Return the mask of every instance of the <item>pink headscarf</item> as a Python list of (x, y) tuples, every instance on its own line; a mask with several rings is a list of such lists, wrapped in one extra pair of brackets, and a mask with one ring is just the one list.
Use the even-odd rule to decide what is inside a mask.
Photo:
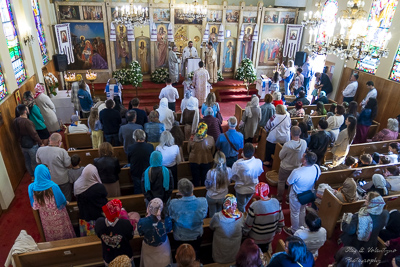
[(149, 203), (147, 209), (147, 217), (151, 215), (152, 215), (156, 216), (158, 220), (161, 220), (161, 213), (163, 209), (163, 203), (161, 199), (159, 198), (153, 198)]
[(98, 172), (97, 168), (93, 165), (92, 164), (88, 164), (83, 170), (81, 176), (75, 181), (74, 186), (74, 194), (75, 196), (80, 194), (84, 192), (93, 185), (97, 183), (102, 183), (100, 178)]
[(34, 99), (35, 97), (35, 99), (41, 94), (45, 92), (45, 88), (43, 84), (37, 83), (34, 89), (35, 91)]

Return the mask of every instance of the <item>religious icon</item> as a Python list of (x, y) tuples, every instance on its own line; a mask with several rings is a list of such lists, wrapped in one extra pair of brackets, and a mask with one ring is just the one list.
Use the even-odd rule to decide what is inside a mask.
[(69, 6), (60, 6), (59, 9), (59, 15), (61, 20), (80, 20), (79, 6), (71, 6), (67, 5)]
[(61, 32), (61, 37), (62, 43), (64, 43), (68, 42), (66, 31), (61, 31), (60, 34)]
[(170, 10), (168, 9), (154, 9), (153, 14), (153, 21), (162, 21), (169, 22), (170, 20)]
[[(258, 64), (260, 66), (275, 66), (275, 60), (280, 60), (282, 56), (282, 46), (284, 37), (285, 25), (278, 25), (264, 24), (261, 37), (260, 51), (259, 55)], [(295, 31), (296, 39), (299, 32)], [(290, 38), (292, 34), (290, 34), (289, 37)]]
[(226, 72), (230, 72), (232, 71), (234, 56), (235, 56), (234, 52), (235, 52), (233, 39), (232, 41), (231, 39), (226, 42), (226, 43), (224, 59), (224, 71)]
[(235, 10), (236, 11), (231, 10), (227, 10), (226, 13), (226, 21), (231, 23), (235, 23), (238, 22), (239, 18), (239, 11)]
[(276, 11), (267, 11), (265, 12), (264, 23), (278, 23), (278, 12)]
[(207, 18), (207, 22), (222, 22), (222, 10), (208, 10)]
[(102, 8), (101, 6), (84, 6), (82, 7), (84, 20), (101, 20), (103, 19), (103, 15)]
[(289, 35), (290, 40), (296, 40), (297, 38), (297, 36), (298, 32), (294, 30), (293, 29), (290, 33), (290, 37)]
[(218, 26), (211, 26), (210, 28), (209, 41), (213, 43), (213, 47), (217, 53), (218, 45)]
[(295, 22), (295, 20), (296, 12), (281, 11), (280, 13), (279, 11), (279, 23), (284, 24), (294, 24)]
[(126, 26), (120, 24), (116, 27), (117, 37), (117, 60), (119, 64), (118, 64), (120, 68), (126, 68), (129, 64), (128, 62), (130, 57), (130, 53), (129, 44), (127, 40), (127, 30)]
[(162, 24), (160, 24), (157, 28), (157, 37), (156, 46), (158, 53), (158, 57), (156, 63), (156, 67), (161, 67), (165, 65), (166, 63), (166, 58), (168, 50), (167, 34), (166, 27)]
[(257, 21), (257, 12), (253, 11), (244, 11), (243, 14), (243, 23), (256, 23)]
[(139, 61), (141, 65), (142, 68), (142, 72), (145, 73), (149, 72), (148, 57), (147, 49), (145, 41), (140, 41), (139, 44)]
[(251, 59), (252, 52), (253, 46), (252, 38), (253, 34), (253, 27), (251, 26), (247, 26), (245, 29), (245, 33), (243, 38), (241, 52), (241, 59), (239, 60), (247, 59), (245, 58)]
[(19, 89), (17, 89), (14, 94), (16, 102), (17, 105), (22, 104), (22, 101)]

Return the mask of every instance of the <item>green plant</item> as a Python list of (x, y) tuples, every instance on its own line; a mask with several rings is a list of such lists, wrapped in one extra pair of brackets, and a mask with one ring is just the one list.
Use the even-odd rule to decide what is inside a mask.
[(222, 71), (220, 70), (218, 70), (217, 73), (218, 78), (217, 81), (223, 81), (224, 79), (222, 75)]
[(157, 83), (165, 83), (166, 79), (169, 78), (169, 72), (167, 68), (158, 68), (152, 73), (151, 74), (151, 78), (150, 78), (152, 82)]
[(256, 71), (252, 62), (250, 59), (245, 59), (241, 61), (240, 66), (237, 70), (236, 77), (237, 80), (240, 80), (245, 82), (246, 83), (251, 84), (255, 82), (256, 80)]
[(129, 66), (129, 68), (115, 71), (112, 74), (113, 78), (117, 79), (121, 84), (125, 85), (130, 84), (135, 87), (140, 87), (143, 81), (143, 75), (141, 69), (140, 63), (137, 61), (133, 61)]
[(188, 77), (191, 79), (193, 79), (194, 73), (194, 71), (193, 71), (189, 73)]
[(52, 73), (49, 73), (44, 76), (45, 83), (47, 86), (49, 90), (49, 93), (55, 96), (57, 95), (57, 93), (56, 89), (57, 89), (59, 85), (58, 80)]

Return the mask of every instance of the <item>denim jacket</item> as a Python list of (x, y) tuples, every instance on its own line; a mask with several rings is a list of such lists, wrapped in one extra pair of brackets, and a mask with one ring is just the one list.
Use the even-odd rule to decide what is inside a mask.
[(159, 123), (149, 122), (144, 124), (144, 130), (147, 136), (147, 142), (156, 143), (160, 142), (160, 138), (161, 134), (165, 129), (165, 128), (163, 123)]
[(207, 216), (208, 206), (206, 198), (202, 197), (197, 198), (194, 196), (187, 197), (183, 197), (180, 199), (172, 199), (169, 206), (169, 215), (173, 222), (173, 234), (175, 240), (184, 241), (188, 241), (195, 240), (203, 234), (203, 219)]
[(172, 223), (171, 218), (167, 216), (164, 221), (158, 221), (154, 215), (140, 219), (138, 223), (138, 231), (140, 235), (144, 237), (144, 240), (148, 245), (156, 247), (162, 245), (166, 240), (168, 236), (168, 233), (172, 231)]

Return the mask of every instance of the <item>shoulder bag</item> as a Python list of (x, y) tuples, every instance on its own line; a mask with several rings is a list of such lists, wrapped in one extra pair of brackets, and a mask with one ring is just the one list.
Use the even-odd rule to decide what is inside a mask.
[(235, 147), (231, 142), (226, 133), (224, 133), (224, 135), (226, 138), (228, 142), (232, 149), (236, 152), (238, 152), (238, 151)]
[[(299, 201), (301, 205), (305, 205), (314, 201), (315, 201), (315, 194), (313, 189), (312, 190), (308, 190), (299, 194), (297, 194), (298, 201)], [(315, 167), (317, 172), (314, 183), (313, 187), (314, 188), (316, 180), (317, 180), (318, 176), (318, 169), (314, 164), (314, 168)]]

